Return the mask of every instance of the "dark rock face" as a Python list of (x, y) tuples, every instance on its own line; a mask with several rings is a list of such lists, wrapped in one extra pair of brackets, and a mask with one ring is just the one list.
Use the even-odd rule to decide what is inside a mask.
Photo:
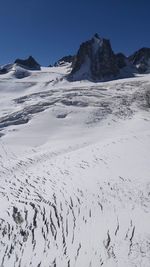
[(127, 66), (127, 63), (128, 59), (126, 57), (123, 53), (120, 53), (116, 54), (116, 59), (118, 68), (121, 69)]
[(37, 61), (31, 56), (28, 57), (28, 58), (24, 60), (22, 59), (17, 59), (15, 62), (16, 64), (24, 68), (30, 69), (31, 70), (40, 70), (40, 66), (38, 62), (37, 64)]
[(3, 68), (4, 67), (0, 68), (0, 74), (6, 74), (8, 72), (6, 68), (5, 67)]
[(137, 51), (132, 55), (129, 57), (129, 61), (134, 65), (135, 65), (137, 69), (139, 72), (140, 73), (144, 73), (148, 71), (150, 71), (150, 48), (141, 48), (141, 49)]
[(7, 73), (12, 69), (13, 65), (14, 64), (7, 64), (5, 65), (0, 67), (0, 74), (6, 74)]
[(54, 66), (60, 66), (65, 64), (66, 63), (73, 63), (75, 59), (75, 56), (69, 55), (70, 56), (65, 56), (60, 59), (56, 62), (55, 62)]
[(86, 79), (95, 80), (93, 81), (102, 80), (112, 79), (115, 78), (119, 73), (119, 66), (118, 68), (116, 57), (112, 50), (111, 45), (109, 40), (105, 39), (99, 37), (96, 33), (93, 38), (90, 40), (84, 43), (82, 43), (78, 51), (77, 55), (73, 64), (73, 68), (71, 73), (70, 78), (74, 80)]

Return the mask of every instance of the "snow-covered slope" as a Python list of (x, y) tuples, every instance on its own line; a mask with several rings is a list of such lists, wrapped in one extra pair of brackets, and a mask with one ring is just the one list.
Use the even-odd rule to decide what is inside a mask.
[(19, 80), (11, 73), (0, 76), (0, 191), (0, 266), (8, 267), (17, 266), (26, 267), (30, 266), (37, 267), (132, 267), (149, 267), (150, 263), (150, 123), (150, 75), (139, 76), (135, 78), (119, 80), (105, 83), (75, 82), (70, 83), (66, 81), (65, 76), (70, 70), (70, 64), (62, 67), (44, 68), (40, 71), (31, 71), (29, 76)]

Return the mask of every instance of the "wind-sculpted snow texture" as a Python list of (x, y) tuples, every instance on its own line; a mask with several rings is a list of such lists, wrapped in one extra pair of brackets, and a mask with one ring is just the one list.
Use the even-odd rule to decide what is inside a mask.
[[(150, 123), (150, 75), (140, 76), (136, 78), (97, 84), (86, 82), (68, 83), (63, 76), (67, 70), (62, 68), (61, 74), (61, 68), (43, 69), (38, 82), (38, 71), (36, 81), (34, 72), (21, 83), (15, 80), (11, 83), (9, 77), (0, 83), (0, 94), (7, 97), (1, 98), (0, 119), (1, 134), (0, 143), (0, 266), (5, 267), (96, 267), (102, 266), (107, 267), (150, 267)], [(22, 88), (20, 92), (19, 88), (20, 84)], [(3, 89), (7, 88), (7, 92)]]

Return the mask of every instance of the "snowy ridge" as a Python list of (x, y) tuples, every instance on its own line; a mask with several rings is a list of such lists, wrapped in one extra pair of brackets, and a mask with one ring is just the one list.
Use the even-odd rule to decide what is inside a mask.
[(9, 78), (7, 73), (0, 80), (0, 127), (2, 136), (0, 140), (0, 200), (1, 204), (0, 215), (0, 266), (43, 267), (97, 267), (101, 266), (108, 267), (148, 267), (150, 260), (150, 232), (149, 228), (150, 216), (150, 123), (150, 75), (145, 75), (134, 78), (104, 83), (77, 82), (69, 83), (65, 78), (70, 67), (69, 63), (68, 66), (52, 68), (44, 68), (39, 72), (30, 72), (30, 76), (20, 80), (13, 78)]

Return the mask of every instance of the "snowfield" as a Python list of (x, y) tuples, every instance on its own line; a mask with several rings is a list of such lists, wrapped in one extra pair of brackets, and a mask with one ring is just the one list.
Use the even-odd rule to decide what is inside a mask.
[(68, 83), (65, 76), (70, 70), (70, 64), (60, 67), (44, 68), (40, 71), (28, 71), (28, 77), (18, 76), (18, 72), (23, 71), (19, 69), (16, 76), (16, 66), (8, 73), (0, 76), (0, 267), (101, 267), (150, 267), (150, 261), (150, 107), (150, 74), (140, 75), (133, 78), (101, 83), (94, 83), (86, 81)]

